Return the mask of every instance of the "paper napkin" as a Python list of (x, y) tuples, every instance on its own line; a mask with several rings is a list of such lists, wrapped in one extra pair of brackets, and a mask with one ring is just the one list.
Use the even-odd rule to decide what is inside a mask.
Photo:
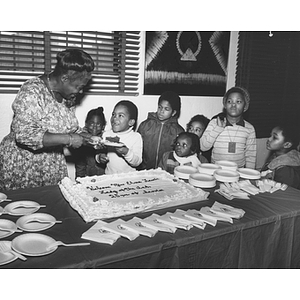
[(245, 211), (241, 209), (235, 208), (231, 206), (220, 203), (216, 201), (210, 209), (211, 211), (220, 215), (227, 216), (229, 217), (238, 219), (244, 216), (245, 212)]
[(114, 221), (103, 226), (103, 229), (105, 229), (109, 231), (119, 235), (128, 239), (131, 241), (137, 238), (139, 235), (138, 233), (128, 229), (124, 227), (124, 223), (126, 222), (121, 219), (117, 219), (119, 220)]
[(141, 222), (144, 226), (149, 227), (155, 229), (159, 231), (167, 232), (171, 233), (175, 233), (177, 229), (175, 226), (168, 225), (157, 219), (160, 217), (160, 216), (156, 214), (152, 214), (152, 215), (146, 218), (141, 220)]
[(103, 221), (99, 221), (94, 225), (90, 228), (90, 229), (83, 233), (81, 237), (84, 239), (91, 240), (100, 243), (110, 244), (111, 245), (115, 243), (120, 237), (120, 235), (111, 232), (104, 229), (103, 230), (103, 226), (107, 224), (107, 223)]
[(211, 207), (203, 207), (200, 209), (200, 213), (207, 218), (209, 218), (214, 219), (218, 221), (222, 221), (226, 222), (233, 223), (233, 221), (231, 217), (222, 215), (219, 214), (211, 211), (210, 208)]
[(168, 212), (166, 214), (159, 217), (158, 220), (159, 220), (168, 225), (170, 225), (180, 229), (188, 230), (192, 228), (193, 227), (191, 224), (187, 224), (187, 222), (185, 222), (171, 215), (173, 214)]
[(201, 212), (194, 209), (189, 209), (191, 210), (187, 210), (186, 214), (184, 215), (191, 219), (200, 222), (208, 224), (212, 226), (216, 226), (217, 222), (218, 221), (214, 218), (208, 218), (200, 213)]
[(124, 222), (123, 226), (129, 230), (131, 230), (141, 235), (143, 235), (148, 237), (152, 237), (159, 231), (156, 229), (154, 229), (146, 226), (141, 223), (142, 219), (138, 218), (139, 217), (135, 217), (130, 220), (125, 222)]
[(264, 179), (262, 180), (257, 180), (256, 183), (260, 190), (260, 192), (268, 192), (272, 193), (280, 189), (284, 191), (285, 189), (286, 191), (287, 185), (285, 184), (281, 184), (283, 183), (276, 182), (270, 179)]
[(173, 213), (172, 214), (174, 218), (177, 218), (182, 221), (187, 222), (187, 224), (189, 224), (200, 229), (204, 229), (206, 227), (206, 223), (203, 221), (199, 220), (195, 220), (187, 217), (186, 215), (186, 211), (180, 210), (182, 209), (178, 209)]
[(255, 195), (259, 193), (260, 191), (260, 189), (255, 186), (248, 180), (242, 180), (244, 181), (240, 181), (236, 184), (240, 187), (241, 190), (245, 191), (250, 194)]
[(215, 192), (217, 192), (226, 198), (226, 199), (231, 200), (234, 198), (247, 199), (249, 199), (248, 193), (245, 193), (245, 192), (241, 190), (239, 186), (235, 185), (237, 183), (233, 183), (231, 186), (230, 183), (221, 183), (219, 189), (215, 190)]

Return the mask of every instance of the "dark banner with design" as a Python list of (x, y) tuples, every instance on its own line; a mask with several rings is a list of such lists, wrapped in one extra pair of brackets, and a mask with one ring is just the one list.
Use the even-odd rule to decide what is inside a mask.
[(229, 49), (230, 32), (217, 31), (213, 32), (191, 31), (146, 31), (145, 77), (144, 95), (159, 95), (165, 91), (170, 90), (177, 92), (180, 95), (203, 96), (223, 96), (226, 90), (227, 70), (228, 55)]

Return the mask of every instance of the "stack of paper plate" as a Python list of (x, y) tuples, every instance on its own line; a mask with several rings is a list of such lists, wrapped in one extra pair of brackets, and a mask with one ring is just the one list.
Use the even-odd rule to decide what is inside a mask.
[(220, 169), (220, 170), (215, 171), (214, 176), (216, 179), (217, 180), (223, 182), (233, 182), (238, 181), (239, 177), (240, 176), (238, 172), (229, 170)]
[(185, 179), (189, 179), (190, 174), (194, 174), (194, 173), (198, 172), (197, 168), (195, 168), (191, 166), (177, 166), (179, 167), (175, 167), (174, 171), (174, 175), (178, 177), (178, 178)]
[(216, 179), (211, 175), (198, 173), (194, 173), (189, 176), (189, 183), (194, 186), (196, 187), (205, 188), (211, 188), (215, 186), (216, 184)]
[(209, 163), (202, 163), (201, 166), (198, 167), (199, 172), (204, 174), (213, 175), (213, 173), (217, 170), (221, 168), (221, 167), (215, 164)]
[(236, 163), (234, 162), (223, 160), (218, 161), (214, 162), (223, 169), (234, 171), (236, 171), (238, 167)]
[(239, 173), (241, 178), (250, 179), (260, 179), (261, 175), (259, 171), (253, 169), (247, 168), (240, 168), (238, 169), (238, 173)]

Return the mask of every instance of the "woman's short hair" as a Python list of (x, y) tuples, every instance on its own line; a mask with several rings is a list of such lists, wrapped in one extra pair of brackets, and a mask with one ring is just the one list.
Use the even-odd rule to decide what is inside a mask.
[(70, 70), (74, 71), (74, 72), (71, 77), (80, 77), (77, 75), (84, 73), (89, 73), (93, 71), (95, 66), (94, 62), (91, 56), (83, 50), (74, 48), (75, 49), (67, 49), (58, 53), (56, 59), (57, 57), (57, 61), (53, 74), (56, 76), (67, 74)]

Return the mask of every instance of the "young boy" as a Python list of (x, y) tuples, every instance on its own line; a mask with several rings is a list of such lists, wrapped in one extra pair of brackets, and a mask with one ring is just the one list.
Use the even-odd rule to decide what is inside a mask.
[(219, 160), (227, 160), (237, 163), (239, 168), (245, 167), (254, 169), (256, 162), (256, 136), (254, 127), (250, 123), (243, 119), (243, 113), (249, 108), (250, 98), (248, 92), (244, 88), (238, 87), (233, 87), (227, 91), (223, 99), (225, 117), (221, 114), (211, 120), (208, 125), (200, 140), (201, 150), (206, 151), (213, 147), (212, 152), (211, 162), (214, 163)]
[(138, 110), (136, 106), (131, 101), (123, 100), (118, 102), (114, 108), (110, 121), (111, 123), (111, 130), (105, 131), (103, 135), (103, 139), (116, 139), (120, 142), (107, 147), (107, 154), (103, 153), (96, 155), (96, 161), (100, 163), (107, 163), (106, 165), (105, 174), (125, 173), (136, 170), (136, 168), (142, 161), (142, 138), (140, 134), (134, 131), (137, 122)]
[(178, 124), (178, 118), (180, 114), (181, 102), (180, 97), (175, 92), (167, 91), (160, 96), (158, 100), (158, 107), (156, 112), (149, 112), (146, 120), (141, 123), (137, 131), (142, 135), (143, 141), (143, 162), (139, 169), (148, 169), (157, 168), (163, 154), (164, 153), (171, 150), (175, 139), (179, 133), (184, 131), (184, 128)]
[(278, 182), (286, 184), (295, 188), (300, 189), (300, 153), (295, 149), (299, 143), (299, 134), (295, 125), (282, 124), (277, 126), (272, 130), (270, 138), (266, 141), (266, 148), (271, 151), (271, 154), (262, 168), (262, 174), (266, 172), (266, 177)]

